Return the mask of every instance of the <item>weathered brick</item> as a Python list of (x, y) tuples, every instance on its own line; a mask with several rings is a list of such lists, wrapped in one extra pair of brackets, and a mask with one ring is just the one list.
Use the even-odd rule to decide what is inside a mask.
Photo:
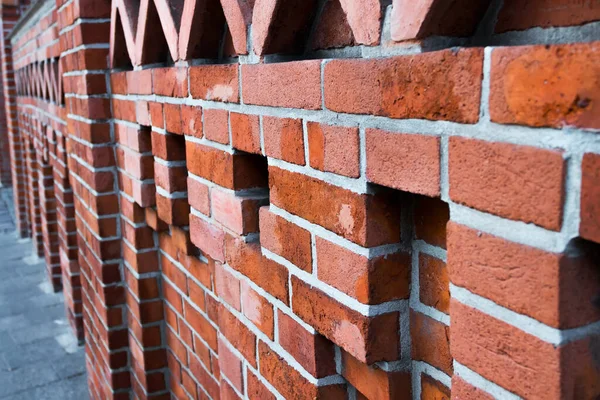
[(582, 166), (582, 178), (580, 212), (580, 235), (584, 238), (600, 244), (600, 155), (588, 153), (584, 155)]
[(357, 178), (360, 174), (359, 149), (359, 143), (358, 128), (332, 126), (308, 121), (307, 126), (308, 131), (309, 159), (310, 166), (319, 170)]

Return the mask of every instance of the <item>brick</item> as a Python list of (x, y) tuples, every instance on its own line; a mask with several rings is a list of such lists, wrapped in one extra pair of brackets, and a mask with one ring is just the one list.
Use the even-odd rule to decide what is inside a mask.
[(368, 129), (366, 133), (367, 179), (372, 182), (404, 191), (433, 197), (440, 195), (440, 138), (431, 136), (410, 134), (401, 134), (372, 129)]
[(600, 290), (600, 271), (593, 267), (596, 262), (592, 249), (571, 245), (572, 252), (563, 255), (548, 252), (505, 240), (455, 223), (449, 223), (449, 234), (448, 266), (451, 280), (454, 284), (495, 302), (518, 313), (527, 315), (548, 325), (562, 329), (572, 328), (600, 320), (600, 309), (592, 305)]
[(400, 238), (399, 224), (400, 218), (400, 211), (393, 195), (386, 193), (379, 193), (375, 195), (365, 194), (361, 195), (307, 176), (274, 167), (269, 167), (270, 199), (271, 203), (293, 214), (324, 227), (362, 246), (375, 246), (388, 243), (398, 242)]
[(246, 276), (260, 287), (273, 296), (284, 303), (289, 305), (288, 273), (287, 269), (279, 264), (262, 256), (259, 243), (246, 243), (242, 240), (228, 235), (226, 238), (226, 251), (227, 263), (233, 268)]
[(545, 342), (514, 327), (453, 300), (451, 304), (452, 323), (451, 328), (452, 353), (457, 361), (486, 378), (523, 398), (535, 397), (543, 393), (544, 398), (563, 399), (593, 398), (600, 393), (600, 373), (592, 358), (598, 350), (590, 350), (593, 342), (598, 341), (598, 336), (592, 336), (560, 346)]
[(268, 64), (242, 65), (242, 91), (245, 104), (306, 109), (316, 110), (321, 108), (321, 60), (316, 60)]
[(167, 161), (186, 161), (186, 142), (182, 136), (169, 134), (163, 134), (152, 131), (152, 154), (155, 156)]
[(339, 1), (329, 1), (326, 2), (313, 34), (314, 35), (312, 41), (309, 45), (313, 50), (335, 48), (340, 48), (350, 46), (355, 44), (354, 36), (351, 28), (347, 20), (346, 15)]
[(187, 179), (188, 197), (191, 208), (192, 207), (198, 211), (210, 217), (210, 201), (209, 190), (208, 186), (189, 176)]
[(240, 281), (227, 271), (223, 267), (220, 263), (215, 263), (215, 294), (220, 298), (230, 305), (230, 306), (238, 311), (241, 311), (241, 294)]
[(241, 289), (241, 300), (244, 316), (252, 322), (266, 335), (272, 340), (274, 340), (274, 315), (273, 306), (262, 296), (252, 289), (248, 283), (242, 280)]
[(215, 351), (217, 350), (217, 332), (213, 325), (201, 314), (192, 307), (190, 305), (188, 302), (184, 302), (185, 308), (185, 320), (190, 326), (199, 336), (203, 338), (206, 343)]
[(193, 98), (208, 100), (237, 103), (239, 102), (238, 65), (202, 65), (200, 66), (194, 66), (189, 68), (190, 91)]
[(170, 193), (187, 191), (187, 170), (185, 166), (169, 166), (155, 161), (154, 166), (154, 174), (155, 184)]
[(182, 130), (185, 135), (192, 136), (199, 138), (203, 138), (202, 113), (202, 108), (198, 106), (191, 106), (181, 105)]
[(300, 268), (308, 272), (312, 272), (312, 253), (311, 236), (310, 232), (279, 216), (272, 213), (268, 207), (261, 207), (259, 216), (260, 224), (260, 238), (261, 246), (286, 259)]
[(500, 33), (515, 30), (523, 30), (535, 27), (547, 28), (552, 27), (581, 25), (590, 22), (596, 21), (600, 19), (600, 6), (594, 2), (567, 1), (559, 0), (528, 0), (524, 1), (510, 0), (506, 0), (499, 14), (495, 29), (495, 33)]
[(235, 391), (227, 382), (227, 381), (222, 380), (220, 384), (220, 400), (241, 400), (241, 398)]
[(454, 201), (482, 211), (491, 213), (506, 218), (535, 224), (558, 232), (562, 224), (562, 211), (563, 205), (565, 168), (562, 152), (503, 143), (494, 143), (471, 139), (452, 137), (449, 143), (449, 165), (450, 197)]
[(417, 119), (444, 120), (465, 123), (476, 123), (479, 118), (479, 108), (481, 92), (483, 53), (481, 49), (462, 49), (458, 51), (445, 50), (415, 55), (395, 57), (377, 60), (334, 60), (325, 65), (324, 80), (326, 108), (333, 111), (357, 114), (369, 114), (401, 119)]
[(411, 310), (410, 318), (411, 320), (410, 326), (412, 345), (411, 354), (413, 360), (419, 361), (423, 361), (429, 364), (451, 376), (453, 373), (453, 358), (450, 352), (450, 332), (449, 327), (440, 322), (422, 314)]
[(415, 200), (414, 211), (415, 237), (437, 247), (446, 248), (446, 225), (450, 218), (450, 214), (449, 207), (447, 203), (438, 198), (432, 198), (425, 196), (416, 196)]
[(223, 262), (225, 261), (225, 232), (217, 226), (215, 226), (203, 219), (191, 214), (189, 220), (191, 241), (204, 253), (212, 259)]
[(182, 134), (183, 132), (181, 111), (181, 107), (179, 104), (175, 104), (165, 103), (164, 106), (164, 111), (165, 127), (168, 132), (175, 134)]
[(243, 386), (242, 365), (241, 360), (236, 356), (232, 352), (225, 343), (222, 338), (219, 338), (218, 344), (218, 348), (220, 372), (229, 379), (229, 380), (239, 392), (244, 392)]
[(232, 137), (232, 146), (236, 149), (250, 153), (257, 154), (261, 153), (259, 116), (253, 115), (249, 115), (231, 112), (230, 115), (230, 126)]
[(482, 390), (468, 383), (456, 375), (452, 377), (452, 400), (467, 399), (471, 399), (492, 400), (495, 398)]
[(256, 350), (256, 336), (238, 319), (222, 305), (219, 307), (218, 318), (218, 324), (221, 334), (230, 342), (232, 346), (240, 352), (252, 366), (256, 368), (257, 364), (256, 357), (257, 357)]
[(282, 347), (291, 354), (298, 363), (308, 372), (316, 378), (321, 378), (332, 375), (336, 373), (334, 349), (333, 344), (324, 337), (317, 333), (312, 333), (308, 331), (291, 317), (278, 310), (278, 320), (279, 342)]
[(567, 126), (596, 129), (600, 128), (599, 90), (600, 83), (596, 78), (600, 72), (600, 45), (597, 41), (592, 43), (561, 45), (512, 47), (493, 50), (489, 103), (491, 120), (497, 123), (559, 128)]
[[(361, 361), (369, 364), (379, 361), (389, 361), (398, 360), (399, 354), (398, 313), (392, 313), (384, 314), (373, 317), (367, 317), (347, 307), (313, 287), (292, 276), (293, 312), (324, 336)], [(372, 338), (379, 337), (387, 337), (387, 341), (377, 341)]]
[(267, 187), (266, 176), (266, 159), (258, 156), (247, 154), (231, 154), (218, 149), (213, 148), (193, 142), (187, 141), (186, 144), (187, 163), (189, 172), (227, 188), (236, 190), (263, 187)]
[(207, 139), (224, 144), (229, 144), (229, 115), (227, 110), (215, 109), (208, 109), (204, 108), (204, 122), (203, 126), (204, 130), (204, 135)]
[(425, 374), (421, 374), (421, 397), (425, 399), (432, 399), (449, 400), (451, 397), (451, 393), (450, 388), (446, 387), (440, 382)]
[[(342, 370), (341, 374), (348, 382), (369, 399), (412, 399), (411, 392), (411, 377), (409, 372), (387, 372), (378, 368), (375, 366), (371, 367), (356, 359), (346, 352), (342, 350)], [(424, 397), (428, 399), (431, 397)]]
[(260, 205), (266, 201), (266, 198), (250, 198), (238, 196), (234, 194), (226, 192), (217, 188), (213, 188), (210, 193), (213, 218), (224, 226), (236, 233), (242, 235), (258, 231), (258, 213)]
[(292, 163), (300, 165), (305, 165), (304, 138), (302, 125), (302, 121), (298, 119), (269, 117), (265, 116), (263, 119), (263, 129), (265, 148), (265, 152), (267, 156), (283, 160)]
[(307, 127), (308, 131), (309, 159), (310, 166), (321, 171), (330, 172), (350, 177), (357, 178), (360, 174), (359, 149), (359, 132), (357, 127), (343, 127), (321, 124), (314, 122), (308, 122)]
[(365, 304), (377, 304), (398, 299), (408, 298), (409, 294), (411, 262), (409, 253), (395, 253), (370, 259), (319, 237), (316, 238), (316, 250), (319, 279)]
[(184, 98), (188, 96), (188, 81), (187, 68), (183, 67), (170, 67), (166, 68), (155, 68), (151, 69), (152, 73), (152, 90), (154, 94), (163, 96)]
[(422, 303), (428, 306), (435, 308), (439, 311), (448, 314), (449, 310), (450, 295), (449, 284), (449, 276), (447, 267), (445, 262), (421, 252), (419, 255), (419, 298)]
[(259, 341), (260, 373), (268, 381), (286, 398), (334, 399), (345, 399), (346, 391), (343, 385), (339, 385), (317, 386), (311, 383), (268, 346), (263, 342)]
[(600, 201), (597, 200), (600, 199), (600, 155), (588, 153), (584, 155), (582, 165), (582, 182), (581, 191), (580, 214), (580, 235), (584, 238), (600, 244)]
[(275, 400), (276, 398), (258, 378), (248, 369), (247, 375), (247, 379), (248, 391), (247, 395), (250, 400)]
[(438, 0), (429, 0), (421, 1), (417, 4), (408, 0), (394, 0), (391, 17), (391, 34), (392, 40), (399, 41), (425, 38), (431, 36), (472, 36), (489, 5), (487, 1), (477, 2), (466, 0), (457, 0), (450, 3)]

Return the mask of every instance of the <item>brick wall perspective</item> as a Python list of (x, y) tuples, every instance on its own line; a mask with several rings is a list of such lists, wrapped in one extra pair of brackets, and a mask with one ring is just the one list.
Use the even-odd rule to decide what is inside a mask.
[(85, 346), (91, 399), (596, 399), (600, 394), (600, 26), (600, 3), (593, 1), (543, 0), (516, 1), (366, 0), (41, 0), (32, 5), (6, 0), (2, 5), (4, 119), (0, 113), (0, 166), (7, 164), (14, 194), (19, 234), (33, 238), (34, 252), (45, 259), (50, 282), (65, 294), (65, 309), (75, 333)]

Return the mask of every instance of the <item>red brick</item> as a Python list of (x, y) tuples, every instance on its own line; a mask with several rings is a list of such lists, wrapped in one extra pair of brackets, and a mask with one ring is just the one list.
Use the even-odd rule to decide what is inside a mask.
[(400, 238), (400, 211), (396, 202), (391, 194), (383, 193), (374, 195), (366, 194), (358, 194), (307, 176), (274, 167), (269, 167), (270, 199), (271, 203), (293, 214), (324, 227), (358, 244), (365, 246), (375, 246), (388, 243), (398, 242)]
[(227, 271), (224, 268), (220, 263), (215, 263), (215, 293), (219, 298), (223, 300), (236, 310), (241, 312), (240, 291), (240, 281)]
[(451, 390), (438, 381), (429, 376), (425, 374), (421, 374), (421, 398), (425, 399), (429, 399), (450, 400), (451, 396)]
[(600, 271), (593, 266), (597, 263), (596, 257), (584, 248), (572, 247), (572, 255), (564, 255), (552, 253), (515, 243), (450, 222), (449, 233), (448, 266), (451, 280), (454, 284), (493, 301), (518, 313), (527, 315), (548, 325), (562, 329), (572, 328), (600, 320), (600, 309), (592, 305), (600, 290)]
[[(342, 376), (359, 391), (369, 399), (412, 399), (411, 392), (411, 377), (409, 372), (387, 372), (378, 368), (375, 366), (371, 367), (356, 359), (346, 352), (342, 350)], [(434, 399), (432, 398), (426, 397), (426, 399)]]
[(183, 132), (182, 122), (181, 107), (179, 104), (164, 103), (164, 109), (165, 127), (168, 132), (176, 134), (182, 134)]
[(304, 142), (302, 123), (301, 119), (278, 118), (265, 116), (263, 119), (263, 129), (265, 148), (265, 152), (267, 156), (283, 160), (292, 163), (300, 165), (305, 165)]
[(187, 181), (188, 195), (189, 202), (191, 207), (204, 214), (210, 217), (210, 205), (209, 188), (204, 184), (193, 178), (188, 177)]
[(256, 336), (239, 320), (222, 305), (219, 307), (218, 318), (218, 324), (222, 335), (224, 335), (234, 348), (238, 350), (246, 359), (249, 363), (255, 367), (257, 366), (256, 357)]
[(353, 32), (348, 23), (346, 15), (339, 1), (328, 1), (325, 4), (319, 20), (315, 28), (312, 42), (309, 44), (313, 50), (322, 49), (347, 47), (355, 44)]
[(582, 177), (580, 215), (580, 235), (584, 238), (600, 244), (600, 155), (588, 153), (584, 155), (582, 166)]
[(200, 66), (194, 66), (189, 68), (190, 91), (193, 98), (198, 98), (208, 100), (237, 103), (239, 102), (238, 65), (202, 65)]
[(186, 143), (183, 137), (181, 136), (169, 134), (163, 134), (152, 131), (152, 154), (164, 160), (173, 161), (185, 161), (186, 157)]
[(592, 359), (597, 350), (590, 351), (592, 344), (598, 340), (597, 335), (558, 346), (545, 342), (514, 327), (453, 300), (451, 304), (451, 314), (452, 318), (451, 331), (452, 354), (458, 362), (473, 370), (479, 374), (523, 398), (534, 398), (543, 393), (543, 398), (562, 399), (575, 399), (594, 398), (600, 394), (600, 372)]
[(185, 135), (192, 136), (199, 138), (203, 138), (202, 115), (202, 108), (198, 106), (191, 106), (181, 105), (182, 130)]
[(288, 279), (288, 272), (286, 268), (277, 263), (262, 256), (259, 243), (246, 243), (242, 240), (228, 235), (226, 239), (226, 249), (227, 263), (233, 268), (246, 276), (267, 292), (285, 304), (289, 304)]
[(422, 303), (428, 306), (435, 308), (444, 313), (448, 314), (449, 310), (450, 295), (448, 270), (445, 262), (421, 252), (419, 255), (419, 287), (420, 289), (419, 298)]
[(500, 33), (515, 30), (523, 30), (535, 27), (547, 28), (551, 27), (581, 25), (590, 22), (596, 21), (600, 19), (600, 6), (595, 2), (555, 0), (506, 0), (499, 14), (495, 29), (496, 33)]
[(357, 127), (343, 127), (321, 124), (314, 122), (308, 122), (307, 127), (308, 131), (309, 153), (310, 166), (321, 171), (330, 172), (350, 177), (357, 178), (360, 174), (359, 151), (359, 132)]
[(300, 268), (308, 272), (312, 272), (312, 257), (311, 236), (310, 232), (279, 216), (272, 213), (268, 207), (262, 207), (260, 210), (260, 238), (261, 246), (276, 254), (281, 256)]
[(218, 343), (219, 365), (221, 374), (227, 377), (238, 391), (243, 392), (243, 387), (242, 364), (241, 360), (236, 356), (232, 352), (220, 337)]
[(250, 153), (261, 154), (259, 116), (255, 115), (249, 115), (230, 112), (230, 125), (232, 136), (232, 146), (236, 149)]
[(198, 335), (203, 338), (206, 343), (214, 350), (217, 351), (217, 332), (213, 325), (200, 313), (190, 306), (188, 302), (184, 302), (185, 304), (185, 320)]
[(248, 397), (251, 400), (275, 400), (276, 398), (258, 378), (250, 371), (249, 369), (247, 373)]
[(591, 43), (543, 46), (529, 46), (500, 48), (493, 51), (490, 90), (490, 114), (493, 122), (534, 126), (560, 128), (567, 126), (598, 129), (600, 125), (600, 82), (597, 77), (600, 72), (600, 43)]
[(481, 49), (463, 49), (458, 51), (448, 50), (376, 60), (335, 60), (327, 63), (325, 67), (325, 105), (329, 110), (357, 114), (369, 114), (397, 118), (444, 120), (466, 123), (477, 123), (479, 114), (483, 60), (483, 53)]
[(242, 65), (242, 87), (243, 99), (245, 104), (307, 109), (321, 109), (321, 60), (316, 60), (268, 64)]
[(312, 333), (307, 330), (292, 318), (279, 310), (278, 313), (278, 320), (279, 342), (282, 347), (292, 355), (304, 369), (316, 378), (320, 378), (336, 374), (334, 349), (333, 344), (324, 337), (317, 333)]
[(453, 372), (453, 358), (450, 352), (450, 332), (449, 327), (440, 322), (422, 314), (411, 310), (410, 319), (410, 325), (412, 345), (412, 359), (418, 361), (423, 361), (452, 376)]
[(272, 340), (274, 340), (274, 314), (273, 307), (266, 299), (251, 288), (249, 284), (242, 280), (241, 290), (243, 314), (259, 328), (264, 333)]
[[(399, 350), (398, 313), (383, 314), (373, 317), (367, 317), (341, 304), (317, 289), (292, 276), (293, 312), (323, 335), (363, 362), (370, 364), (379, 361), (390, 361), (397, 360), (399, 356)], [(376, 341), (375, 337), (386, 337), (386, 341)]]
[(155, 68), (151, 69), (152, 73), (152, 90), (154, 94), (163, 96), (184, 98), (188, 96), (188, 81), (187, 68), (183, 67), (170, 67), (166, 68)]
[(432, 198), (425, 196), (417, 196), (415, 200), (414, 214), (415, 234), (416, 239), (422, 240), (429, 244), (446, 249), (446, 225), (449, 220), (450, 214), (449, 207), (447, 203), (438, 198)]
[(208, 109), (204, 108), (204, 122), (203, 126), (204, 130), (204, 135), (207, 139), (224, 144), (229, 144), (229, 116), (227, 110), (215, 109)]
[(470, 399), (492, 400), (495, 398), (482, 390), (466, 382), (455, 374), (452, 378), (452, 390), (451, 392), (453, 400)]
[(224, 262), (225, 258), (224, 250), (225, 238), (225, 232), (218, 227), (211, 224), (203, 219), (191, 214), (189, 220), (191, 241), (205, 254), (215, 260)]
[(366, 133), (367, 179), (372, 182), (404, 191), (433, 197), (440, 195), (440, 138), (432, 136), (412, 134), (401, 134), (372, 129), (368, 129)]
[(226, 192), (217, 188), (213, 188), (210, 193), (213, 218), (224, 226), (236, 233), (243, 235), (258, 231), (258, 213), (260, 205), (266, 201), (266, 198), (251, 198), (236, 196), (235, 194)]
[(454, 201), (482, 211), (491, 213), (506, 218), (535, 224), (558, 232), (562, 224), (562, 214), (564, 191), (563, 187), (565, 172), (563, 156), (561, 152), (503, 143), (495, 143), (456, 137), (451, 137), (449, 145), (449, 165), (450, 197)]
[(266, 159), (261, 157), (247, 154), (231, 154), (224, 151), (188, 141), (186, 143), (187, 163), (189, 172), (227, 188), (236, 190), (263, 187), (267, 186), (265, 170)]
[(268, 346), (263, 342), (259, 341), (260, 373), (268, 381), (286, 398), (291, 398), (296, 399), (300, 398), (321, 399), (345, 399), (346, 389), (341, 385), (317, 386), (311, 383)]
[(397, 299), (408, 298), (409, 294), (411, 263), (410, 255), (406, 253), (398, 253), (381, 256), (370, 259), (319, 237), (316, 238), (316, 248), (319, 279), (365, 304), (377, 304)]

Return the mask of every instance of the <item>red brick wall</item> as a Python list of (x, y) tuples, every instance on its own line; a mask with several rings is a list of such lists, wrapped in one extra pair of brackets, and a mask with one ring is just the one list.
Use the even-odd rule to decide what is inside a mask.
[(15, 199), (26, 211), (24, 219), (56, 285), (63, 285), (73, 326), (86, 343), (90, 393), (93, 399), (123, 398), (458, 399), (505, 398), (593, 399), (600, 395), (600, 303), (600, 138), (599, 6), (594, 2), (542, 0), (522, 2), (329, 0), (325, 1), (141, 1), (138, 9), (129, 1), (57, 0), (36, 24), (23, 26), (11, 38), (18, 85), (19, 128), (13, 141), (23, 146), (12, 173), (27, 177)]

